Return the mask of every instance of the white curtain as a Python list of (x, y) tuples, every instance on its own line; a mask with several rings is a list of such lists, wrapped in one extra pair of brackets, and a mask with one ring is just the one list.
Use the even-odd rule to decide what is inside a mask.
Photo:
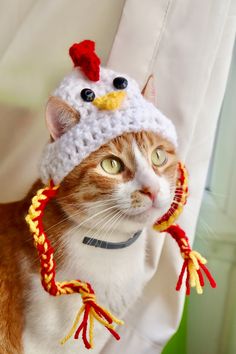
[[(34, 110), (41, 106), (55, 83), (71, 65), (67, 58), (67, 50), (71, 43), (87, 38), (97, 40), (97, 52), (102, 54), (103, 63), (107, 61), (109, 51), (108, 66), (127, 73), (136, 78), (142, 87), (150, 73), (154, 73), (156, 77), (158, 107), (173, 120), (176, 125), (179, 135), (180, 157), (185, 160), (190, 173), (190, 198), (180, 222), (192, 241), (203, 191), (219, 113), (225, 89), (235, 34), (235, 0), (139, 0), (113, 1), (105, 0), (84, 2), (59, 0), (55, 2), (29, 1), (18, 1), (18, 7), (10, 7), (11, 1), (0, 1), (0, 15), (4, 20), (8, 11), (9, 20), (0, 22), (4, 29), (8, 28), (8, 37), (1, 40), (1, 66), (0, 99), (2, 103), (1, 130), (1, 163), (0, 180), (2, 188), (1, 201), (12, 200), (22, 195), (36, 175), (37, 159), (47, 137), (42, 121), (42, 109), (37, 109), (38, 114), (18, 115), (12, 116), (14, 105), (29, 106)], [(174, 241), (170, 239), (156, 236), (150, 239), (150, 246), (153, 250), (147, 262), (147, 275), (150, 279), (142, 298), (133, 308), (125, 319), (125, 326), (120, 329), (122, 340), (118, 343), (110, 338), (100, 353), (158, 354), (177, 328), (181, 317), (184, 298), (184, 292), (176, 293), (174, 289), (182, 261)], [(15, 20), (11, 26), (10, 17)]]
[[(156, 77), (158, 107), (175, 122), (179, 135), (180, 156), (185, 160), (190, 174), (190, 198), (181, 219), (181, 224), (193, 240), (202, 195), (204, 187), (220, 109), (225, 90), (235, 36), (235, 1), (207, 0), (193, 1), (149, 0), (141, 2), (132, 0), (126, 1), (118, 32), (113, 46), (108, 64), (115, 69), (126, 69), (143, 84), (150, 73), (154, 73)], [(153, 277), (145, 291), (142, 301), (137, 304), (135, 310), (126, 318), (126, 327), (121, 330), (123, 339), (119, 348), (122, 353), (129, 348), (129, 353), (159, 353), (168, 339), (177, 328), (180, 320), (184, 298), (184, 293), (176, 294), (173, 289), (180, 267), (181, 260), (178, 256), (178, 252), (176, 246), (172, 240), (166, 239), (159, 259), (154, 264), (158, 264), (157, 270), (153, 266)], [(116, 352), (111, 340), (103, 353)]]

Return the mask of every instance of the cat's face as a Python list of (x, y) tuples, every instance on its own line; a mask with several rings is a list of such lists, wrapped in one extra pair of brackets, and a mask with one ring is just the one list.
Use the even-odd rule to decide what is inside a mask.
[[(166, 140), (151, 132), (142, 132), (136, 133), (127, 133), (117, 137), (93, 152), (68, 174), (62, 181), (57, 195), (57, 199), (68, 218), (76, 223), (75, 230), (86, 228), (86, 234), (95, 233), (97, 237), (104, 240), (103, 233), (107, 236), (128, 233), (132, 233), (139, 230), (146, 224), (153, 223), (168, 210), (172, 201), (176, 177), (177, 159), (173, 145)], [(46, 111), (46, 120), (51, 136), (55, 141), (80, 121), (82, 112), (77, 111), (60, 98), (52, 96), (49, 100)], [(153, 103), (156, 96), (154, 86), (154, 79), (150, 77), (142, 92), (143, 96)]]
[(58, 193), (58, 200), (66, 214), (78, 224), (82, 223), (89, 228), (103, 228), (112, 231), (122, 228), (125, 223), (127, 230), (132, 229), (134, 224), (141, 226), (153, 222), (165, 213), (169, 208), (172, 200), (176, 177), (177, 159), (173, 146), (168, 142), (151, 132), (144, 132), (140, 133), (128, 133), (114, 139), (89, 156), (64, 179)]

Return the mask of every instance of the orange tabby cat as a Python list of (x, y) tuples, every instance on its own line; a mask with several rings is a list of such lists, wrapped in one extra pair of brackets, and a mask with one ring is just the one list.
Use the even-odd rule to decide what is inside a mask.
[[(144, 286), (148, 280), (144, 267), (146, 252), (146, 245), (150, 227), (155, 219), (159, 218), (170, 207), (176, 177), (177, 159), (174, 148), (171, 143), (151, 132), (141, 132), (137, 133), (126, 133), (112, 140), (94, 152), (64, 178), (56, 196), (47, 206), (43, 220), (45, 228), (55, 250), (58, 278), (62, 280), (78, 277), (91, 282), (96, 292), (98, 301), (116, 314), (122, 316), (132, 303), (141, 293)], [(59, 346), (58, 342), (71, 325), (71, 321), (78, 309), (78, 295), (55, 298), (46, 293), (41, 286), (37, 253), (33, 245), (32, 238), (24, 219), (33, 196), (42, 185), (41, 181), (37, 181), (23, 200), (13, 203), (0, 205), (0, 350), (0, 354), (34, 354), (83, 353), (83, 348), (73, 341), (64, 347)], [(92, 240), (110, 242), (125, 242), (140, 230), (142, 235), (129, 247), (112, 250), (92, 246)], [(57, 101), (56, 105), (64, 105), (64, 110), (69, 110), (68, 105)], [(89, 237), (88, 245), (83, 243), (84, 235)], [(70, 126), (69, 122), (61, 128), (62, 135), (66, 126)], [(129, 296), (125, 297), (126, 292)]]

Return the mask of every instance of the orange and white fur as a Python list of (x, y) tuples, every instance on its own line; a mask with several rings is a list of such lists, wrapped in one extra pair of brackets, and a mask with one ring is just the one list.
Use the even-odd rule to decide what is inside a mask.
[[(55, 258), (57, 265), (57, 280), (61, 281), (76, 278), (90, 282), (95, 290), (98, 302), (121, 318), (140, 295), (149, 277), (146, 273), (145, 264), (148, 238), (154, 237), (151, 230), (151, 224), (168, 210), (171, 203), (176, 175), (177, 159), (173, 145), (150, 131), (138, 133), (127, 133), (112, 140), (93, 153), (63, 179), (55, 199), (50, 202), (45, 212), (44, 221), (45, 230), (55, 249)], [(44, 291), (41, 285), (37, 255), (29, 232), (24, 220), (31, 198), (42, 184), (38, 180), (23, 201), (0, 206), (0, 261), (0, 354), (42, 354), (85, 353), (82, 341), (70, 340), (62, 347), (59, 342), (69, 329), (80, 306), (80, 296), (75, 294), (54, 298)], [(73, 110), (62, 101), (52, 100), (50, 104), (63, 115), (54, 126), (47, 116), (51, 136), (55, 139), (55, 130), (60, 136), (70, 127), (74, 119)], [(141, 229), (142, 235), (130, 246), (123, 249), (109, 250), (82, 244), (84, 236), (102, 240), (116, 242), (125, 241)], [(107, 337), (106, 330), (98, 324), (95, 330), (95, 346), (94, 353), (100, 353)], [(146, 86), (146, 95), (151, 91)], [(58, 110), (58, 105), (64, 108)]]

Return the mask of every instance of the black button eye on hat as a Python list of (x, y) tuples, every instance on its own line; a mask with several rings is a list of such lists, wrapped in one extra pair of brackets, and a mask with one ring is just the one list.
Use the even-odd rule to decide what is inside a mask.
[(128, 85), (128, 80), (126, 78), (122, 77), (116, 77), (113, 81), (113, 83), (114, 87), (121, 90), (126, 88)]
[(84, 88), (83, 91), (82, 89), (80, 94), (82, 99), (87, 102), (92, 102), (95, 98), (95, 94), (92, 90), (88, 88)]

